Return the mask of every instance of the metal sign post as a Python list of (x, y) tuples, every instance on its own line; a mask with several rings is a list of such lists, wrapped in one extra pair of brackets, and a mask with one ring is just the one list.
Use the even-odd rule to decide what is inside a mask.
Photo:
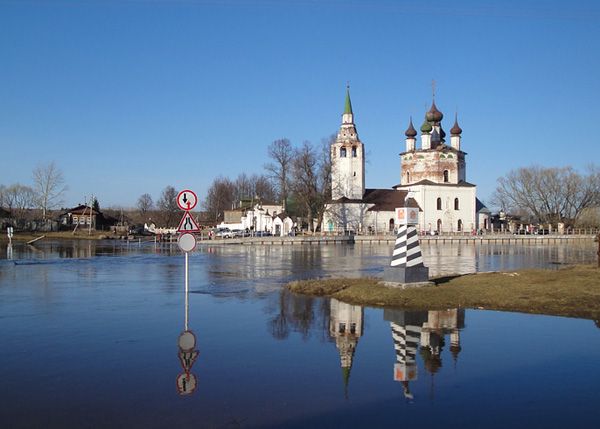
[(178, 339), (178, 345), (179, 351), (178, 356), (184, 372), (178, 375), (176, 381), (179, 395), (188, 395), (193, 393), (197, 386), (197, 378), (191, 371), (192, 366), (198, 356), (198, 351), (194, 350), (196, 345), (196, 339), (194, 334), (189, 328), (189, 252), (193, 251), (197, 245), (196, 238), (193, 233), (197, 232), (200, 230), (190, 212), (196, 205), (198, 201), (197, 195), (192, 191), (187, 189), (177, 194), (177, 203), (179, 208), (185, 212), (177, 230), (180, 234), (178, 238), (178, 246), (184, 252), (185, 262), (185, 271), (184, 275), (185, 289), (185, 305), (184, 330), (180, 335)]

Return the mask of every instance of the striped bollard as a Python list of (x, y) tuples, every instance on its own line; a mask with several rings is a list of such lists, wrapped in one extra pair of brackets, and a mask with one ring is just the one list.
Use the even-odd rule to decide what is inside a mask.
[(418, 234), (415, 225), (418, 220), (418, 208), (406, 207), (396, 209), (396, 213), (397, 219), (401, 226), (399, 227), (392, 255), (390, 266), (385, 268), (384, 275), (384, 281), (395, 284), (415, 286), (429, 283), (429, 268), (424, 266), (418, 238)]

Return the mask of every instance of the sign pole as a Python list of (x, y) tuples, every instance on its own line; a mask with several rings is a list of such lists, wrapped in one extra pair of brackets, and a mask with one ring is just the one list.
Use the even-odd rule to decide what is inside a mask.
[(189, 269), (188, 258), (188, 252), (185, 252), (185, 329), (187, 332), (188, 328), (188, 316), (189, 310), (188, 312), (189, 306), (188, 298), (189, 290), (189, 274), (188, 267)]

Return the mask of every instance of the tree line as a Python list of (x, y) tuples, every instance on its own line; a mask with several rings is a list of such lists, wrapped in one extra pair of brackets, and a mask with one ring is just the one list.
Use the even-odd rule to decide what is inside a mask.
[(556, 224), (560, 222), (570, 226), (591, 227), (600, 227), (600, 169), (594, 165), (589, 165), (584, 173), (579, 173), (571, 167), (546, 167), (534, 166), (512, 170), (505, 176), (498, 179), (496, 189), (491, 201), (497, 206), (507, 212), (522, 216), (524, 220), (535, 223), (549, 223)]
[(32, 209), (39, 209), (41, 212), (41, 219), (45, 222), (48, 218), (48, 212), (58, 207), (63, 203), (62, 198), (67, 189), (62, 172), (54, 162), (49, 162), (51, 163), (38, 165), (32, 172), (32, 186), (24, 185), (20, 183), (16, 183), (9, 185), (0, 184), (0, 208), (7, 210), (9, 215), (19, 221), (25, 220)]

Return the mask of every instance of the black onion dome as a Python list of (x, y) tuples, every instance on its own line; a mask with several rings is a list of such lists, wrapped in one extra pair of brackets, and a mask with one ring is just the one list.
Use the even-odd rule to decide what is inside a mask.
[(455, 117), (455, 122), (453, 126), (450, 131), (452, 136), (460, 136), (460, 135), (462, 132), (462, 130), (458, 124), (457, 119), (457, 117)]
[(441, 141), (444, 141), (446, 136), (446, 133), (440, 125), (440, 137)]
[(435, 105), (435, 101), (433, 101), (430, 109), (427, 113), (426, 116), (428, 121), (433, 122), (440, 122), (443, 118), (443, 114), (442, 112), (438, 110), (437, 106)]
[(405, 136), (408, 138), (412, 138), (416, 137), (417, 133), (417, 132), (414, 127), (412, 121), (412, 116), (410, 119), (409, 125), (406, 131), (405, 132)]

